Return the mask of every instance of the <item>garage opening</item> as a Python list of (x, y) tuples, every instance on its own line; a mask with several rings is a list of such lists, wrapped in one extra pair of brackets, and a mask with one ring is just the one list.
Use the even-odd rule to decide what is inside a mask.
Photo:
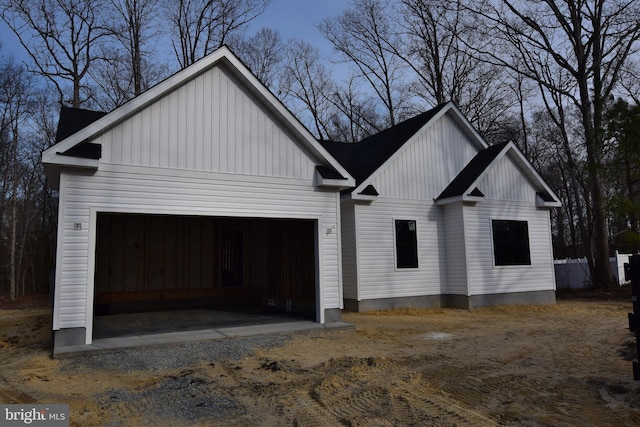
[[(94, 309), (94, 338), (104, 316), (130, 313), (147, 313), (145, 318), (156, 324), (155, 329), (175, 330), (180, 327), (176, 312), (190, 310), (185, 323), (198, 328), (193, 322), (209, 323), (214, 319), (230, 319), (263, 322), (263, 317), (316, 319), (316, 220), (213, 217), (110, 213), (97, 213)], [(148, 313), (163, 312), (154, 318)], [(219, 313), (212, 318), (214, 310)]]

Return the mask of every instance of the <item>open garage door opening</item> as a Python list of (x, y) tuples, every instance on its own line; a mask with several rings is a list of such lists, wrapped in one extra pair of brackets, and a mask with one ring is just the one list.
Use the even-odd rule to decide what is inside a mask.
[[(194, 328), (220, 327), (206, 324), (218, 320), (222, 322), (264, 322), (264, 316), (316, 320), (317, 242), (315, 237), (317, 225), (315, 220), (213, 217), (110, 213), (97, 213), (94, 312), (94, 338), (102, 338), (114, 333), (100, 329), (109, 319), (124, 314), (145, 313), (146, 319), (154, 325), (145, 325), (147, 333)], [(175, 317), (180, 310), (185, 317)], [(135, 328), (133, 324), (123, 326)]]

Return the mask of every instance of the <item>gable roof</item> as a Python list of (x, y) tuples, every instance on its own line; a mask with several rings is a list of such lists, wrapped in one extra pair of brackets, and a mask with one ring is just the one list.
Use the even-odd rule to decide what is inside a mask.
[[(436, 199), (437, 200), (464, 195), (469, 191), (472, 184), (477, 181), (478, 177), (483, 173), (506, 146), (508, 143), (504, 143), (491, 146), (477, 153), (476, 155), (451, 182)], [(472, 192), (476, 190), (475, 188)]]
[(452, 102), (448, 102), (402, 122), (388, 129), (354, 144), (326, 141), (320, 143), (343, 165), (356, 180), (356, 188), (344, 190), (343, 193), (351, 193), (353, 198), (357, 198), (365, 200), (374, 200), (370, 190), (365, 192), (375, 177), (414, 139), (418, 133), (429, 127), (445, 114), (449, 114), (460, 126), (461, 130), (467, 134), (479, 150), (487, 147), (486, 143), (464, 116)]
[(457, 175), (435, 200), (439, 206), (458, 201), (480, 201), (484, 196), (477, 186), (480, 181), (497, 161), (504, 156), (510, 154), (517, 166), (530, 181), (536, 189), (536, 206), (549, 208), (560, 206), (559, 198), (547, 184), (524, 155), (513, 142), (509, 142), (490, 146), (479, 152), (474, 157)]
[(62, 105), (57, 129), (55, 142), (57, 143), (65, 139), (99, 119), (106, 115), (108, 113), (78, 108), (73, 108)]
[(356, 180), (356, 185), (360, 184), (381, 166), (447, 104), (442, 104), (430, 110), (395, 125), (381, 132), (366, 138), (356, 143), (347, 143), (328, 141), (319, 141), (349, 172)]
[(318, 172), (318, 185), (328, 185), (344, 187), (354, 186), (355, 180), (347, 171), (313, 136), (302, 124), (251, 72), (231, 51), (228, 47), (224, 46), (219, 49), (163, 81), (150, 89), (109, 113), (98, 117), (101, 113), (84, 111), (76, 113), (76, 117), (81, 117), (77, 127), (64, 125), (60, 134), (61, 139), (54, 145), (42, 153), (42, 160), (50, 182), (56, 187), (60, 171), (63, 167), (86, 168), (97, 171), (100, 159), (95, 158), (95, 152), (90, 156), (77, 156), (78, 149), (73, 148), (92, 139), (147, 107), (168, 93), (192, 80), (213, 67), (222, 65), (240, 79), (253, 95), (287, 127), (290, 132), (321, 162), (323, 166), (339, 175), (339, 179), (327, 179)]

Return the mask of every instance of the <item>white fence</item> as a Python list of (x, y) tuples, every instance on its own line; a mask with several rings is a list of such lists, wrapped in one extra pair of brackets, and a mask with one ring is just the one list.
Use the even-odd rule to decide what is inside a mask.
[[(585, 288), (591, 286), (588, 264), (586, 258), (581, 258), (575, 259), (569, 258), (567, 259), (555, 260), (554, 264), (556, 283), (556, 288)], [(620, 285), (626, 283), (624, 270), (625, 264), (629, 263), (629, 254), (616, 254), (616, 256), (610, 258), (612, 270)]]

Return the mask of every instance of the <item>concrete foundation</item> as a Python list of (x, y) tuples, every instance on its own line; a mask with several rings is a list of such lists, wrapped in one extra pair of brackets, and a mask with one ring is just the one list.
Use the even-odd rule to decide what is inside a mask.
[(436, 308), (443, 307), (444, 296), (440, 295), (431, 295), (429, 296), (401, 297), (395, 298), (388, 298), (358, 301), (345, 299), (344, 303), (347, 310), (357, 312), (362, 312), (378, 310), (385, 310), (397, 308)]
[(362, 312), (378, 310), (385, 310), (397, 308), (437, 308), (446, 307), (464, 309), (472, 309), (491, 306), (504, 305), (535, 305), (556, 304), (555, 290), (544, 291), (492, 294), (468, 296), (460, 295), (441, 295), (377, 299), (360, 301), (352, 300), (345, 300), (345, 309), (356, 312)]
[(342, 310), (340, 309), (325, 309), (324, 314), (324, 319), (325, 323), (340, 322), (342, 321)]
[(54, 330), (54, 348), (61, 347), (71, 346), (76, 345), (84, 345), (86, 337), (86, 328), (69, 328), (67, 329)]

